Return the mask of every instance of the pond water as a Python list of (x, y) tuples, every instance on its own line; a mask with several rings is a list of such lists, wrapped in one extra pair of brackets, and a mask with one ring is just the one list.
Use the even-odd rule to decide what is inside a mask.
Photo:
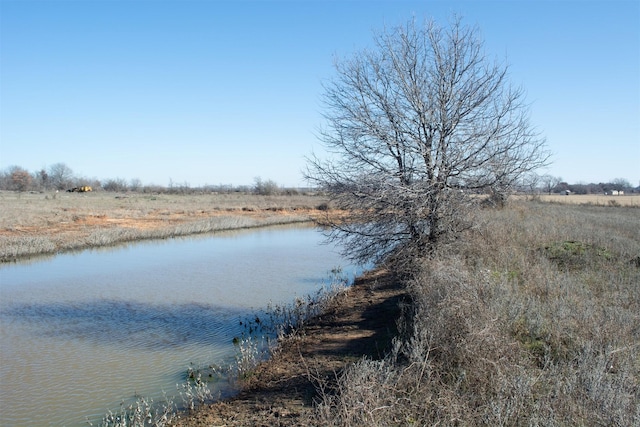
[(161, 400), (163, 393), (177, 395), (176, 384), (183, 383), (188, 366), (202, 366), (234, 359), (233, 337), (242, 333), (240, 321), (270, 304), (288, 304), (296, 298), (315, 293), (328, 279), (333, 268), (340, 267), (350, 279), (359, 272), (345, 264), (334, 246), (322, 244), (323, 236), (316, 229), (299, 225), (220, 233), (214, 235), (156, 241), (62, 255), (28, 262), (0, 265), (0, 426), (87, 426), (86, 420), (99, 421), (108, 410), (117, 411), (122, 400), (139, 395)]

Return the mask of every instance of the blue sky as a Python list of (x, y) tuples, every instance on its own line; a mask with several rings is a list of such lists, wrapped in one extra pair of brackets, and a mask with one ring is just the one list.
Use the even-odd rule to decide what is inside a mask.
[(453, 12), (463, 16), (463, 23), (479, 26), (488, 53), (511, 63), (511, 81), (524, 87), (531, 105), (531, 122), (541, 131), (554, 155), (552, 165), (544, 171), (570, 182), (601, 182), (623, 177), (635, 185), (640, 184), (640, 2), (636, 1), (337, 1), (200, 1), (110, 0), (62, 1), (0, 0), (0, 170), (15, 164), (33, 172), (59, 162), (66, 163), (78, 175), (90, 178), (140, 179), (144, 184), (251, 185), (257, 176), (288, 186), (306, 185), (301, 175), (307, 155), (324, 150), (315, 135), (322, 122), (322, 82), (333, 77), (333, 57), (344, 57), (370, 45), (372, 30), (404, 23), (413, 16), (446, 22)]

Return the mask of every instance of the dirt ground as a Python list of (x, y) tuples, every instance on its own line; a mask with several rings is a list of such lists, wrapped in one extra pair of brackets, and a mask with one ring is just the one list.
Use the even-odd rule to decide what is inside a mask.
[(327, 215), (326, 202), (322, 197), (307, 195), (262, 196), (250, 194), (191, 194), (183, 195), (113, 194), (102, 192), (87, 194), (64, 193), (34, 194), (24, 194), (9, 192), (0, 192), (0, 262), (8, 262), (33, 256), (45, 255), (128, 241), (179, 236), (208, 231), (310, 221)]
[(275, 197), (267, 199), (256, 196), (239, 196), (234, 198), (219, 196), (187, 196), (167, 195), (159, 196), (131, 195), (123, 196), (100, 193), (88, 195), (61, 195), (53, 199), (48, 196), (10, 193), (5, 192), (0, 194), (0, 236), (67, 236), (71, 239), (81, 237), (99, 229), (124, 228), (143, 230), (168, 228), (177, 225), (214, 217), (226, 216), (260, 218), (271, 216), (286, 216), (290, 215), (315, 217), (322, 213), (314, 208), (314, 204), (320, 203), (321, 199), (312, 197)]
[(254, 374), (243, 381), (241, 393), (230, 399), (202, 407), (190, 414), (186, 414), (176, 425), (184, 427), (225, 426), (299, 426), (308, 424), (307, 420), (313, 409), (314, 399), (319, 398), (317, 385), (322, 384), (329, 390), (335, 385), (336, 379), (347, 365), (365, 356), (374, 359), (381, 358), (390, 347), (392, 338), (397, 334), (396, 321), (400, 315), (402, 302), (408, 296), (385, 271), (376, 271), (364, 275), (344, 294), (340, 296), (329, 310), (307, 325), (295, 335), (282, 342), (274, 357), (258, 366)]

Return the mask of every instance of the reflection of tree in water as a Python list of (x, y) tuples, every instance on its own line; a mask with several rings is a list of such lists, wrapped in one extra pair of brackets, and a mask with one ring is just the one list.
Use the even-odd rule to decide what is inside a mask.
[(249, 315), (246, 311), (204, 304), (193, 303), (167, 306), (115, 300), (105, 300), (78, 304), (41, 304), (14, 306), (3, 314), (20, 320), (37, 323), (39, 333), (45, 336), (85, 340), (107, 345), (112, 344), (125, 345), (130, 347), (157, 350), (194, 344), (203, 344), (230, 343), (230, 338), (238, 327), (237, 318)]

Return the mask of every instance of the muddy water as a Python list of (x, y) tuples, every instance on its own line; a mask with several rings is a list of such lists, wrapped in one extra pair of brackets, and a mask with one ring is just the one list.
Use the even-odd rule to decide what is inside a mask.
[(195, 238), (166, 240), (57, 256), (49, 259), (0, 266), (0, 426), (87, 426), (86, 419), (96, 422), (109, 410), (117, 411), (121, 401), (139, 395), (160, 399), (163, 393), (177, 394), (176, 384), (183, 382), (187, 367), (223, 362), (234, 357), (233, 337), (241, 333), (239, 320), (270, 304), (287, 304), (296, 297), (314, 293), (328, 278), (331, 269), (340, 265), (351, 278), (357, 272), (342, 261), (334, 247), (322, 244), (322, 235), (314, 229), (296, 226), (227, 233)]

